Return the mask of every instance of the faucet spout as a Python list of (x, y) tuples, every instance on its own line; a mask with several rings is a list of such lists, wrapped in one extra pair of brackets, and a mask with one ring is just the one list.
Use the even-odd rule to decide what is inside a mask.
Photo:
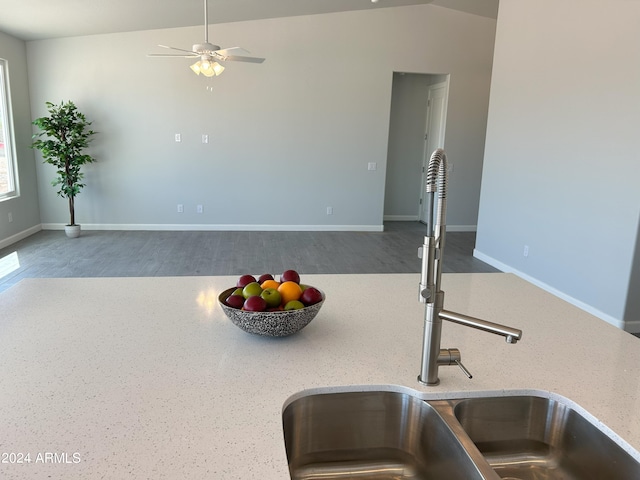
[(522, 330), (491, 322), (474, 317), (461, 314), (445, 310), (441, 310), (439, 314), (440, 318), (446, 320), (466, 326), (491, 333), (498, 335), (504, 336), (507, 343), (514, 344), (522, 338)]

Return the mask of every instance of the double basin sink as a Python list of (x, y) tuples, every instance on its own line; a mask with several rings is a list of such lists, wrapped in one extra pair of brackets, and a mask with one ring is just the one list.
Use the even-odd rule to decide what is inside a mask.
[(640, 479), (640, 463), (616, 442), (567, 403), (538, 396), (505, 396), (426, 401), (405, 393), (374, 391), (318, 394), (298, 398), (286, 406), (283, 412), (284, 437), (291, 478), (295, 480), (382, 479), (511, 480)]

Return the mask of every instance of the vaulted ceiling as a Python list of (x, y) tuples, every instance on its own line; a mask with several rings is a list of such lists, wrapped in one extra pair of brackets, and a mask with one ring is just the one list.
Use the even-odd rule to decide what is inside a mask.
[[(204, 22), (203, 0), (0, 0), (0, 31), (24, 40), (32, 40), (85, 35), (200, 25)], [(497, 18), (498, 0), (379, 0), (374, 3), (370, 0), (208, 0), (210, 24), (260, 19), (403, 6), (421, 4), (431, 4), (492, 18)]]

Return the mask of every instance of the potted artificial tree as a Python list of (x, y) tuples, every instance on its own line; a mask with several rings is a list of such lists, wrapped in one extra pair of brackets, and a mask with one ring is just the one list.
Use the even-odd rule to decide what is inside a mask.
[(95, 132), (89, 128), (91, 124), (72, 102), (68, 102), (55, 105), (50, 102), (45, 102), (49, 112), (49, 116), (39, 118), (32, 122), (42, 131), (32, 136), (34, 140), (32, 147), (41, 151), (45, 163), (53, 165), (57, 170), (57, 178), (52, 181), (52, 186), (59, 186), (58, 195), (68, 199), (70, 222), (65, 227), (65, 231), (68, 237), (73, 238), (80, 236), (80, 225), (75, 223), (74, 201), (76, 196), (85, 185), (81, 182), (83, 175), (80, 168), (87, 163), (91, 163), (96, 160), (89, 155), (82, 152), (88, 146)]

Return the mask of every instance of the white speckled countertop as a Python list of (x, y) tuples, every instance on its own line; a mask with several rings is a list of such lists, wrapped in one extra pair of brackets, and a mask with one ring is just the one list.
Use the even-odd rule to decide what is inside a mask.
[[(640, 340), (509, 274), (444, 274), (445, 308), (523, 329), (523, 341), (509, 346), (501, 337), (444, 322), (442, 347), (458, 347), (474, 379), (468, 380), (457, 367), (440, 368), (441, 385), (427, 388), (418, 384), (424, 308), (417, 300), (418, 274), (392, 275), (304, 275), (303, 282), (323, 288), (328, 298), (316, 319), (299, 334), (277, 340), (245, 334), (225, 318), (216, 301), (217, 294), (235, 283), (235, 277), (28, 279), (0, 294), (0, 479), (289, 479), (280, 414), (287, 399), (299, 391), (328, 387), (336, 390), (381, 388), (412, 391), (425, 398), (482, 394), (487, 391), (535, 390), (569, 398), (629, 443), (624, 446), (638, 459), (640, 447)], [(17, 463), (19, 456), (29, 453), (31, 463)]]

